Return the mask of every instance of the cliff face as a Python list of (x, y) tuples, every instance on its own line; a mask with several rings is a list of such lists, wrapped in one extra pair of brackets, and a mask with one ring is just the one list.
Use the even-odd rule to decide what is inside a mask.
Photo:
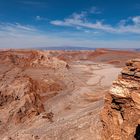
[(103, 139), (108, 140), (131, 140), (135, 139), (139, 140), (140, 138), (140, 88), (140, 59), (135, 59), (127, 62), (125, 67), (124, 68), (116, 81), (114, 81), (109, 94), (106, 95), (105, 102), (105, 106), (103, 111), (101, 115), (102, 119), (103, 127)]

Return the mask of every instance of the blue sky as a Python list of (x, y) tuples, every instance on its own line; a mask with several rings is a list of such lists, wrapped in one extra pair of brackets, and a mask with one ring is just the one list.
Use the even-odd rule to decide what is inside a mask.
[(0, 0), (0, 48), (25, 48), (40, 47), (63, 46), (72, 46), (100, 48), (140, 48), (140, 0), (58, 0)]

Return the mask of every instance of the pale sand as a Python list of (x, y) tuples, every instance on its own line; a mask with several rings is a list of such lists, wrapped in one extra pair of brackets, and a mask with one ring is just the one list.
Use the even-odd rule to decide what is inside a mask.
[(93, 71), (93, 75), (87, 82), (88, 85), (94, 85), (94, 86), (98, 84), (100, 84), (100, 86), (104, 87), (108, 87), (112, 85), (112, 81), (115, 80), (115, 79), (118, 75), (119, 74), (121, 69), (119, 68), (117, 68), (110, 66), (109, 67), (104, 69), (104, 68), (100, 70), (95, 70)]

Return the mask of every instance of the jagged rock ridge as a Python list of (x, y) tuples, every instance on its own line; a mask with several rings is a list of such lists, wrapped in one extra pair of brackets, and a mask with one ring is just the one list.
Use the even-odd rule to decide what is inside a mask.
[(105, 106), (101, 116), (102, 116), (103, 128), (103, 136), (104, 140), (131, 140), (135, 139), (139, 140), (140, 136), (139, 130), (140, 118), (140, 59), (134, 59), (127, 62), (125, 67), (124, 68), (116, 81), (114, 81), (109, 94), (106, 95), (105, 102)]

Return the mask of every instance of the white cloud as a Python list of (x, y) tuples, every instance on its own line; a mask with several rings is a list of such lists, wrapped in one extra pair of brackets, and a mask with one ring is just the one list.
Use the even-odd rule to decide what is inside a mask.
[[(114, 33), (131, 33), (140, 34), (140, 16), (138, 16), (132, 17), (126, 20), (122, 20), (114, 26), (107, 24), (103, 23), (102, 21), (98, 21), (92, 22), (88, 21), (86, 17), (87, 13), (86, 12), (84, 13), (76, 14), (78, 13), (71, 14), (73, 15), (69, 17), (64, 19), (65, 20), (56, 20), (49, 22), (52, 24), (58, 26), (64, 26), (77, 27), (77, 26), (79, 27), (96, 30), (100, 30), (105, 32)], [(132, 22), (131, 24), (129, 23), (128, 25), (127, 21)]]
[(87, 14), (87, 12), (86, 11), (82, 11), (82, 12), (78, 14), (79, 13), (73, 13), (71, 17), (72, 18), (76, 19), (74, 20), (79, 20), (84, 18)]
[(38, 16), (36, 16), (36, 20), (42, 20), (42, 17)]
[(41, 17), (42, 16), (37, 16), (34, 18), (38, 21), (47, 21), (47, 18)]
[(55, 20), (50, 22), (51, 24), (59, 26), (68, 26), (77, 27), (77, 26), (85, 28), (94, 29), (104, 30), (105, 31), (112, 32), (116, 31), (109, 25), (106, 25), (101, 22), (102, 21), (97, 21), (94, 23), (92, 23), (88, 21), (87, 20), (84, 15), (80, 13), (81, 14), (74, 14), (69, 18), (64, 19), (63, 21), (59, 20)]
[(90, 33), (90, 31), (88, 30), (84, 30), (85, 33)]
[[(3, 43), (2, 39), (5, 39), (6, 40), (12, 37), (13, 38), (21, 37), (22, 38), (23, 36), (32, 34), (33, 35), (36, 31), (37, 33), (37, 29), (34, 27), (27, 25), (22, 25), (18, 23), (13, 24), (9, 23), (0, 23), (0, 38)], [(0, 41), (1, 46), (0, 47), (2, 46), (2, 45)], [(10, 47), (10, 44), (9, 45)]]
[(64, 19), (64, 21), (58, 20), (51, 21), (50, 23), (54, 25), (63, 26), (74, 26), (79, 27), (77, 26), (81, 27), (79, 26), (83, 27), (79, 24), (85, 21), (83, 20), (87, 20), (86, 19), (85, 17), (87, 13), (83, 11), (84, 12), (82, 12), (78, 14), (79, 13), (74, 13), (68, 18)]
[(0, 23), (0, 31), (9, 32), (10, 34), (10, 32), (14, 33), (19, 32), (29, 32), (30, 31), (31, 32), (36, 31), (36, 28), (33, 27), (28, 25), (22, 25), (18, 23), (13, 24), (9, 23)]
[(140, 16), (135, 16), (137, 17), (133, 17), (132, 20), (133, 21), (135, 25), (139, 25), (140, 27)]
[[(47, 33), (49, 34), (41, 34), (41, 32), (37, 29), (31, 26), (27, 25), (22, 25), (18, 23), (14, 24), (5, 23), (1, 23), (0, 26), (0, 48), (31, 48), (42, 47), (61, 46), (75, 46), (90, 47), (97, 48), (95, 47), (108, 48), (126, 48), (139, 48), (140, 41), (124, 40), (120, 40), (116, 41), (114, 40), (108, 41), (91, 39), (83, 38), (81, 37), (81, 33), (79, 33), (75, 36), (69, 36), (71, 37), (66, 36), (71, 33), (68, 32), (64, 34), (62, 32), (63, 36), (60, 36), (61, 33), (53, 34)], [(88, 32), (88, 30), (86, 31), (85, 29), (85, 32)], [(78, 37), (78, 38), (76, 37), (77, 35)]]

